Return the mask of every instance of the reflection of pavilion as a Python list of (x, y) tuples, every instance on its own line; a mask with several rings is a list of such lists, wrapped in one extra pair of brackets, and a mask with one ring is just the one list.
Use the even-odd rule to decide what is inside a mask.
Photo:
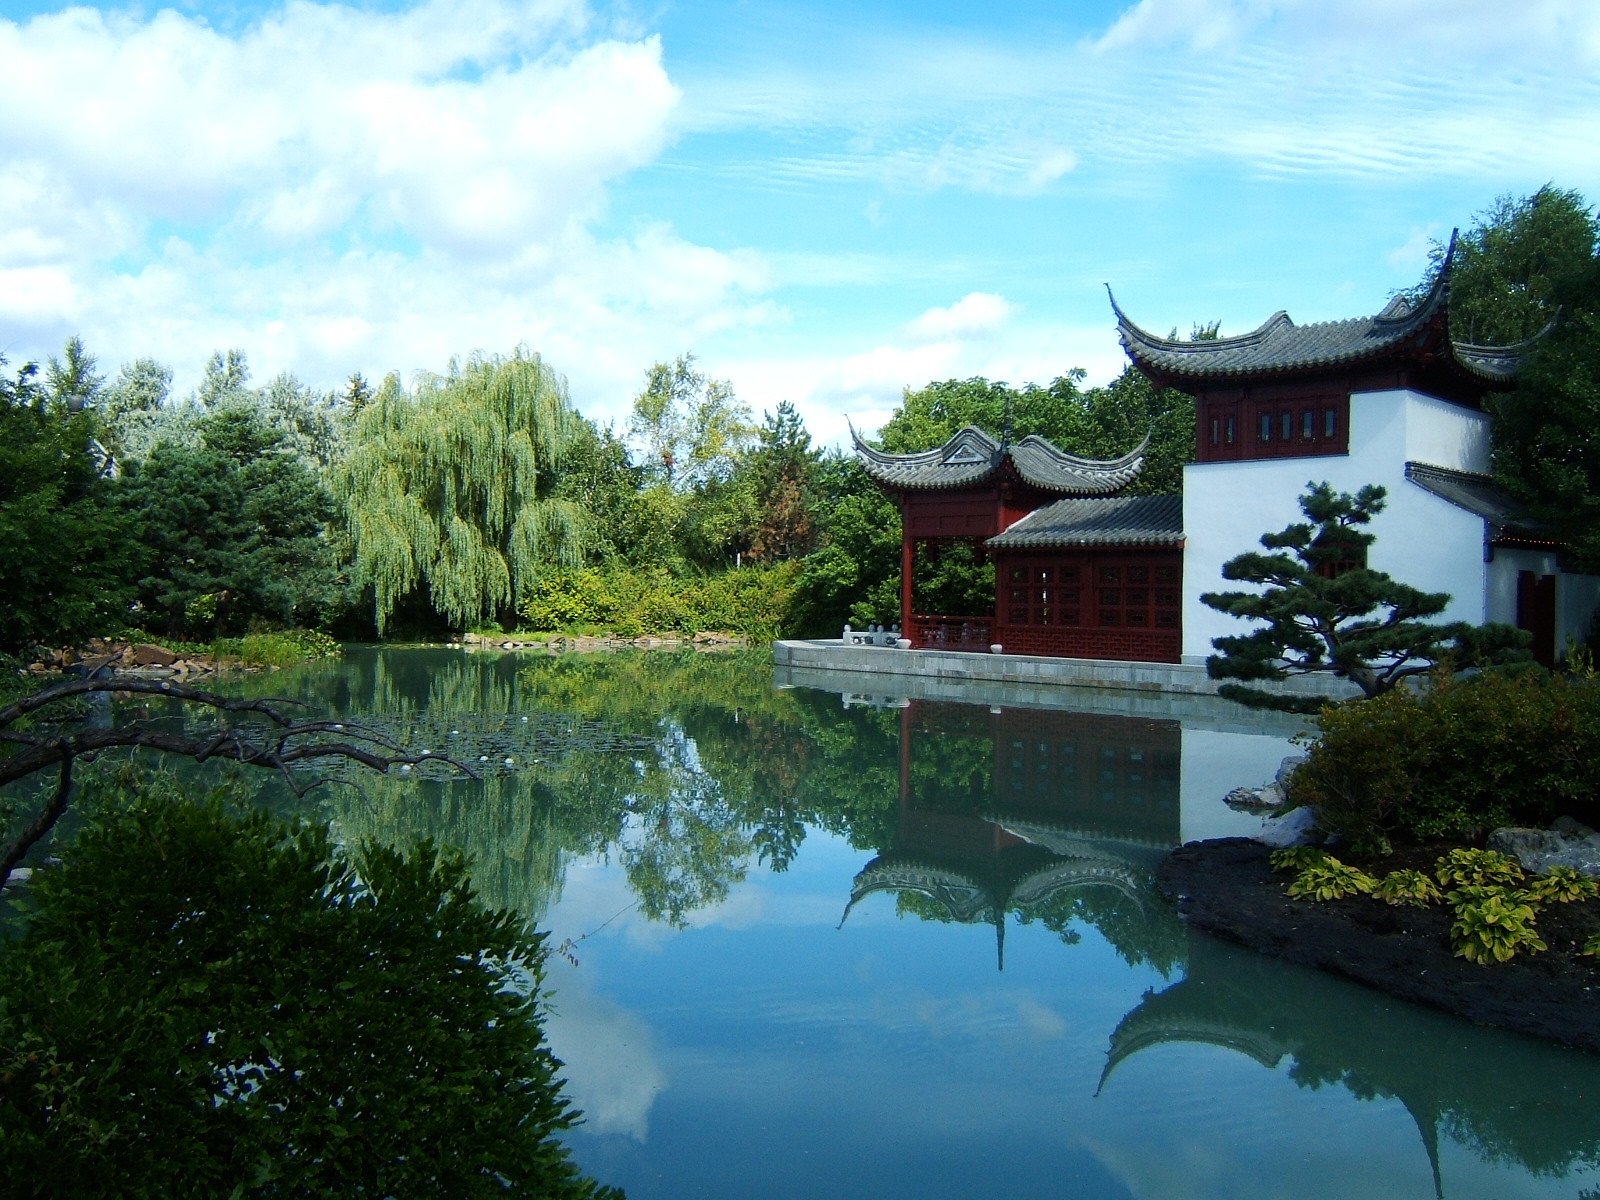
[(1337, 1082), (1359, 1098), (1393, 1097), (1414, 1120), (1430, 1163), (1437, 1196), (1444, 1197), (1439, 1155), (1441, 1128), (1489, 1158), (1513, 1159), (1537, 1174), (1559, 1173), (1578, 1160), (1592, 1160), (1600, 1143), (1600, 1115), (1592, 1101), (1600, 1081), (1600, 1060), (1543, 1043), (1473, 1026), (1446, 1015), (1389, 998), (1308, 968), (1294, 967), (1201, 934), (1191, 934), (1186, 978), (1158, 992), (1149, 992), (1114, 1030), (1099, 1088), (1104, 1091), (1117, 1068), (1138, 1053), (1170, 1043), (1210, 1045), (1241, 1053), (1271, 1070), (1290, 1058), (1292, 1078), (1303, 1087)]
[(1003, 969), (1006, 913), (1033, 914), (1074, 891), (1110, 889), (1139, 911), (1149, 902), (1153, 869), (1165, 852), (1179, 841), (1179, 727), (1175, 722), (1029, 709), (986, 710), (972, 706), (912, 700), (901, 712), (900, 787), (897, 825), (889, 846), (857, 873), (841, 925), (858, 902), (877, 891), (925, 896), (953, 922), (994, 924), (999, 966)]

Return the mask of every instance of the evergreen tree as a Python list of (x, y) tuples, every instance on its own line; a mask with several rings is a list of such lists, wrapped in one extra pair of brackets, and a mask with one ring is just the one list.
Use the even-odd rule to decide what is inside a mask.
[(0, 369), (0, 544), (5, 554), (5, 586), (0, 591), (0, 653), (22, 651), (39, 644), (62, 644), (109, 631), (126, 621), (137, 547), (128, 522), (112, 498), (112, 484), (103, 478), (90, 449), (92, 416), (47, 396), (30, 364), (9, 377)]
[(155, 444), (170, 433), (172, 410), (168, 408), (173, 370), (148, 357), (122, 365), (114, 382), (105, 390), (101, 404), (98, 435), (116, 463), (123, 464), (143, 458)]
[[(1298, 503), (1307, 519), (1259, 539), (1266, 553), (1248, 551), (1223, 565), (1223, 578), (1255, 585), (1256, 590), (1201, 594), (1201, 602), (1221, 612), (1261, 623), (1249, 633), (1213, 639), (1218, 653), (1207, 658), (1207, 673), (1214, 679), (1278, 682), (1297, 675), (1323, 673), (1351, 681), (1369, 698), (1388, 691), (1405, 679), (1424, 674), (1448, 658), (1457, 668), (1527, 660), (1527, 634), (1505, 625), (1472, 626), (1464, 622), (1428, 623), (1450, 603), (1448, 594), (1423, 592), (1364, 566), (1375, 536), (1364, 529), (1385, 505), (1385, 489), (1366, 485), (1355, 494), (1335, 493), (1327, 482), (1310, 485)], [(1323, 701), (1286, 697), (1243, 684), (1229, 683), (1218, 688), (1221, 695), (1252, 707), (1315, 713)]]
[(81, 337), (74, 335), (66, 341), (61, 359), (51, 358), (46, 371), (46, 386), (52, 401), (74, 412), (94, 407), (103, 396), (105, 378), (96, 371), (97, 362), (94, 356), (88, 354)]
[(337, 564), (326, 530), (336, 511), (332, 496), (250, 392), (236, 392), (219, 400), (193, 423), (199, 443), (162, 442), (142, 461), (130, 464), (121, 487), (122, 501), (140, 530), (139, 542), (150, 557), (139, 585), (141, 605), (169, 632), (217, 634), (256, 619), (278, 626), (319, 624), (338, 598)]
[(412, 398), (387, 383), (356, 421), (349, 452), (337, 471), (337, 492), (344, 500), (348, 533), (354, 548), (352, 578), (357, 587), (372, 587), (375, 619), (380, 634), (398, 605), (420, 590), (445, 621), (458, 628), (493, 619), (515, 622), (514, 601), (532, 586), (541, 565), (553, 562), (577, 565), (591, 537), (589, 519), (579, 503), (555, 494), (556, 466), (580, 434), (581, 420), (568, 402), (565, 381), (537, 355), (519, 350), (507, 359), (474, 357), (440, 377), (425, 377)]
[(750, 553), (757, 561), (778, 561), (803, 556), (814, 546), (816, 531), (811, 510), (815, 503), (814, 489), (820, 453), (812, 448), (810, 436), (792, 404), (785, 400), (764, 418), (755, 449), (749, 457), (748, 471), (758, 507), (755, 529), (750, 540)]

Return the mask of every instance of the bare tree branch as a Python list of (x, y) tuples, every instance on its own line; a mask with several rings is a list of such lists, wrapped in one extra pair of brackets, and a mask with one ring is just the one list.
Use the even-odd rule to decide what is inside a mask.
[[(385, 774), (393, 767), (439, 762), (476, 779), (474, 770), (447, 755), (408, 752), (380, 730), (322, 719), (296, 720), (281, 710), (297, 701), (235, 699), (170, 681), (85, 679), (59, 683), (0, 709), (0, 741), (19, 748), (0, 762), (0, 787), (54, 767), (59, 775), (49, 803), (0, 853), (0, 888), (23, 855), (52, 829), (70, 805), (74, 763), (113, 748), (146, 748), (203, 763), (216, 758), (280, 772), (298, 796), (323, 780), (298, 781), (289, 769), (301, 763), (344, 759)], [(44, 734), (12, 727), (20, 720), (67, 699), (94, 694), (153, 695), (258, 719), (252, 724), (223, 727), (201, 737), (160, 729), (141, 721), (105, 728), (87, 728)]]

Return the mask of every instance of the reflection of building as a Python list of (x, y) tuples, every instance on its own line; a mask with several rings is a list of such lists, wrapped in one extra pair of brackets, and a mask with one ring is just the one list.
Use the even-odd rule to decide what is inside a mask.
[(1431, 1167), (1437, 1195), (1444, 1196), (1439, 1157), (1440, 1130), (1489, 1158), (1515, 1160), (1537, 1174), (1561, 1173), (1578, 1160), (1591, 1160), (1600, 1144), (1600, 1114), (1592, 1100), (1600, 1081), (1600, 1060), (1548, 1044), (1471, 1025), (1454, 1017), (1399, 1001), (1309, 968), (1302, 969), (1195, 932), (1190, 935), (1185, 979), (1159, 992), (1149, 992), (1113, 1031), (1099, 1090), (1105, 1091), (1114, 1072), (1135, 1055), (1171, 1043), (1209, 1045), (1244, 1054), (1270, 1070), (1290, 1059), (1294, 1082), (1309, 1088), (1337, 1082), (1359, 1098), (1393, 1097), (1415, 1122)]
[(973, 706), (911, 700), (901, 711), (900, 796), (893, 842), (857, 874), (845, 913), (875, 891), (918, 895), (930, 901), (943, 920), (993, 923), (1002, 970), (1006, 913), (1040, 915), (1061, 899), (1088, 889), (1114, 891), (1120, 903), (1136, 911), (1161, 903), (1150, 891), (1154, 867), (1179, 838), (1179, 728), (1176, 722), (1043, 710), (986, 710)]

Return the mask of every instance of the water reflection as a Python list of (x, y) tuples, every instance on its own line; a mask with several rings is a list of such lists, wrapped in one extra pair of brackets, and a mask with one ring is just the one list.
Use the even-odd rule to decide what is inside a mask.
[(765, 659), (632, 655), (551, 658), (427, 651), (354, 652), (343, 665), (246, 681), (256, 695), (290, 695), (433, 749), (436, 742), (482, 770), (479, 783), (433, 768), (402, 777), (357, 776), (313, 796), (346, 839), (405, 843), (424, 835), (468, 851), (483, 896), (553, 930), (551, 1036), (590, 1124), (573, 1136), (583, 1165), (640, 1199), (750, 1194), (890, 1197), (1069, 1194), (1096, 1197), (1298, 1195), (1574, 1196), (1600, 1151), (1600, 1061), (1484, 1030), (1189, 934), (1150, 886), (1165, 849), (1189, 839), (1254, 828), (1220, 803), (1229, 788), (1270, 778), (1298, 722), (1251, 723), (1223, 705), (1099, 694), (945, 696), (874, 690), (875, 682), (775, 688)]
[(1369, 989), (1280, 963), (1198, 933), (1191, 935), (1185, 979), (1146, 996), (1114, 1029), (1099, 1092), (1107, 1091), (1119, 1066), (1137, 1055), (1178, 1043), (1220, 1047), (1243, 1054), (1269, 1070), (1288, 1062), (1288, 1074), (1302, 1089), (1338, 1085), (1364, 1101), (1383, 1096), (1400, 1101), (1415, 1123), (1440, 1198), (1447, 1193), (1439, 1156), (1441, 1135), (1469, 1147), (1483, 1160), (1516, 1165), (1538, 1176), (1558, 1176), (1600, 1161), (1600, 1065), (1593, 1057), (1518, 1036), (1472, 1026), (1435, 1011), (1387, 999)]
[(854, 878), (841, 927), (864, 898), (881, 891), (897, 895), (897, 911), (939, 921), (994, 924), (997, 968), (1003, 970), (1007, 913), (1025, 923), (1040, 922), (1072, 943), (1078, 921), (1096, 926), (1130, 963), (1150, 962), (1167, 974), (1178, 960), (1181, 942), (1175, 916), (1154, 897), (1153, 873), (1164, 852), (1179, 842), (1181, 729), (1177, 722), (1045, 710), (974, 706), (908, 699), (899, 708), (899, 780), (895, 825), (888, 843)]

